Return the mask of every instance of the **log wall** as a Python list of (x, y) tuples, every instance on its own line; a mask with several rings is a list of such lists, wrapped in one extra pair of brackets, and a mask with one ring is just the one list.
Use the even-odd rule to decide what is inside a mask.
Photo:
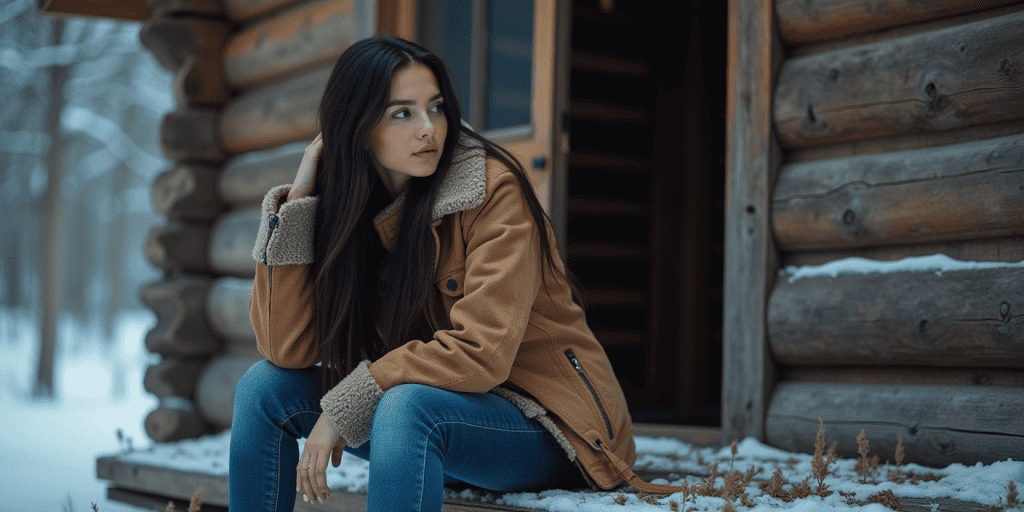
[(144, 254), (152, 264), (164, 270), (164, 278), (139, 289), (140, 299), (156, 313), (157, 323), (146, 336), (146, 348), (162, 358), (146, 370), (144, 388), (159, 398), (159, 407), (148, 414), (144, 427), (154, 441), (169, 441), (197, 436), (230, 427), (234, 389), (243, 372), (263, 357), (257, 352), (248, 307), (254, 265), (251, 252), (255, 240), (261, 199), (271, 187), (292, 181), (306, 143), (316, 135), (316, 110), (335, 59), (353, 42), (372, 35), (374, 0), (225, 0), (150, 0), (152, 15), (143, 27), (141, 40), (174, 76), (178, 108), (161, 122), (162, 152), (175, 163), (157, 177), (152, 186), (153, 206), (167, 218), (164, 225), (154, 228), (144, 242)]
[[(853, 256), (884, 260), (941, 253), (962, 261), (1024, 262), (1024, 21), (1024, 3), (1017, 1), (976, 2), (945, 0), (924, 3), (901, 0), (775, 0), (776, 26), (787, 51), (773, 89), (773, 125), (783, 151), (783, 163), (771, 194), (771, 226), (783, 265), (815, 265)], [(789, 279), (784, 273), (777, 275), (766, 304), (767, 342), (779, 374), (765, 416), (766, 441), (787, 450), (813, 451), (819, 416), (825, 421), (827, 442), (837, 441), (842, 456), (857, 456), (856, 435), (864, 428), (875, 453), (890, 460), (899, 437), (903, 437), (910, 460), (925, 464), (991, 462), (1024, 456), (1024, 424), (1020, 420), (1024, 403), (1024, 267), (1008, 267), (947, 272), (912, 272)]]

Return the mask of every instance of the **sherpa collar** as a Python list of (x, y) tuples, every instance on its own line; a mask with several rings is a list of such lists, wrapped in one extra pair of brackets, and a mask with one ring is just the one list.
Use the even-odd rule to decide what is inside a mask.
[[(478, 140), (463, 136), (454, 148), (451, 165), (447, 174), (441, 182), (432, 211), (432, 221), (437, 221), (450, 214), (475, 208), (483, 204), (486, 197), (486, 172), (485, 167), (486, 155), (482, 145)], [(390, 242), (399, 221), (398, 214), (407, 194), (403, 191), (391, 204), (375, 216), (373, 222), (386, 246), (390, 246)]]

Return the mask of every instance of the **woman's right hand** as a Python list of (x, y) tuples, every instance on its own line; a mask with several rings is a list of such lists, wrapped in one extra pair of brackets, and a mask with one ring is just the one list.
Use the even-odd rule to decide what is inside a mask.
[(322, 149), (322, 133), (319, 133), (313, 141), (306, 147), (298, 170), (290, 191), (287, 197), (287, 201), (312, 195), (315, 184), (315, 174)]

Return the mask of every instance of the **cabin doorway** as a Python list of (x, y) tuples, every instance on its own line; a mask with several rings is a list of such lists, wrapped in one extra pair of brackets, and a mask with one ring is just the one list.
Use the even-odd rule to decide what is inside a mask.
[(569, 93), (569, 148), (566, 183), (566, 241), (569, 266), (581, 280), (588, 304), (588, 321), (609, 355), (622, 384), (635, 422), (720, 426), (725, 163), (726, 11), (724, 2), (695, 1), (677, 4), (673, 13), (656, 3), (585, 0), (572, 2)]

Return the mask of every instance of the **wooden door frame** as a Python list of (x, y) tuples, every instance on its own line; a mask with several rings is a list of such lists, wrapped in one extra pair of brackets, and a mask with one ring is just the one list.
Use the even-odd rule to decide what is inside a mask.
[(722, 444), (750, 436), (763, 441), (766, 411), (775, 379), (775, 370), (767, 345), (766, 308), (778, 261), (770, 220), (770, 197), (781, 161), (781, 152), (773, 132), (771, 110), (774, 81), (781, 60), (782, 50), (774, 25), (773, 0), (729, 0), (728, 15), (727, 119), (725, 241), (723, 328)]

